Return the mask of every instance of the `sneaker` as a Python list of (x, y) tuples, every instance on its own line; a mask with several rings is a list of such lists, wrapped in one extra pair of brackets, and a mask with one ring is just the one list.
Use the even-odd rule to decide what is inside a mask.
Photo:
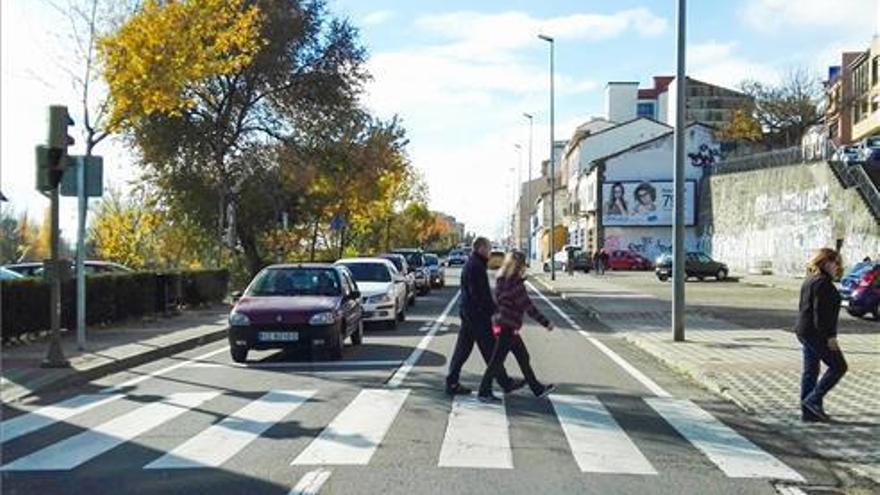
[(545, 386), (543, 390), (540, 394), (536, 394), (537, 397), (541, 399), (548, 397), (556, 388), (554, 384), (549, 384)]
[(526, 381), (522, 379), (512, 379), (508, 388), (503, 391), (505, 395), (511, 394), (522, 388), (526, 386)]
[(831, 422), (831, 418), (826, 414), (822, 408), (811, 403), (807, 401), (802, 402), (802, 407), (808, 411), (814, 416), (816, 421), (823, 422)]
[(483, 403), (492, 404), (500, 404), (504, 401), (491, 393), (487, 395), (481, 395), (483, 394), (478, 395), (478, 400)]
[(451, 396), (460, 395), (469, 395), (472, 393), (471, 389), (464, 386), (459, 383), (454, 385), (448, 386), (446, 388), (446, 394)]

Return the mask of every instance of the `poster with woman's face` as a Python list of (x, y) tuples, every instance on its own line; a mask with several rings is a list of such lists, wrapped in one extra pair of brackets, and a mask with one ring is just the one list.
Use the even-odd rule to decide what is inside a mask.
[[(672, 225), (674, 214), (674, 184), (670, 181), (623, 181), (603, 183), (603, 224), (607, 226), (657, 226)], [(685, 186), (685, 216), (687, 225), (693, 225), (695, 221), (695, 181), (686, 181)]]

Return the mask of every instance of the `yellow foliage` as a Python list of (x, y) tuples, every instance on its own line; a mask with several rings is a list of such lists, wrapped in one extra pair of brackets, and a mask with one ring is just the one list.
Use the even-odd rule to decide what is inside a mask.
[(139, 120), (152, 115), (179, 115), (185, 110), (194, 106), (197, 86), (209, 77), (234, 74), (251, 64), (254, 56), (264, 44), (260, 34), (262, 19), (258, 7), (244, 0), (147, 0), (140, 11), (131, 18), (116, 32), (99, 40), (98, 45), (111, 98), (110, 127), (116, 129), (136, 124)]
[(762, 139), (763, 135), (760, 123), (744, 109), (736, 109), (734, 113), (733, 117), (730, 123), (718, 132), (719, 138), (726, 140), (757, 142)]

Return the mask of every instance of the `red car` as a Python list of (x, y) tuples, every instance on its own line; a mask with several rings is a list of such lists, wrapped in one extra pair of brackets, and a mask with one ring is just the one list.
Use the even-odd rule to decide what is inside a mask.
[(654, 266), (648, 259), (641, 255), (628, 250), (604, 250), (608, 257), (606, 268), (610, 270), (651, 270)]
[(333, 359), (342, 359), (344, 341), (350, 337), (353, 345), (361, 345), (363, 336), (361, 293), (347, 268), (326, 264), (302, 264), (298, 265), (275, 265), (265, 268), (256, 276), (230, 313), (228, 335), (233, 361), (244, 362), (250, 349), (320, 348), (328, 351)]

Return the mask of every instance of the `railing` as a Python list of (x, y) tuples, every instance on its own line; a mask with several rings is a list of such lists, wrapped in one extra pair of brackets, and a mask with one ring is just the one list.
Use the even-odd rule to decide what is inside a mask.
[(863, 166), (859, 165), (845, 167), (849, 174), (858, 191), (862, 196), (875, 218), (880, 222), (880, 193), (876, 184), (871, 178)]
[(777, 167), (803, 163), (807, 154), (801, 146), (797, 146), (788, 148), (753, 154), (728, 159), (710, 166), (709, 171), (713, 175)]

